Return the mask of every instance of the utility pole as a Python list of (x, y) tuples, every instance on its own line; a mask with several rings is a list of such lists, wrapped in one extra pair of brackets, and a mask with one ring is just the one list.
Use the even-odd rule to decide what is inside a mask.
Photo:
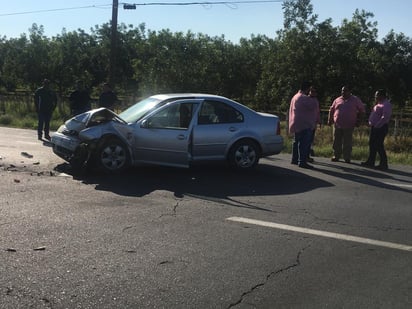
[(111, 31), (110, 57), (109, 72), (109, 83), (110, 83), (112, 87), (114, 87), (116, 75), (117, 67), (117, 31), (118, 9), (118, 0), (113, 0), (112, 10)]

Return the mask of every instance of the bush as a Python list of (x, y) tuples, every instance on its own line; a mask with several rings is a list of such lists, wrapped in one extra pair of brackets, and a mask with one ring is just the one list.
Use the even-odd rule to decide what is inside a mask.
[(37, 127), (37, 120), (27, 117), (25, 117), (17, 122), (19, 123), (15, 125), (18, 127), (30, 129), (36, 129)]
[(6, 125), (11, 125), (13, 121), (13, 117), (10, 115), (0, 115), (0, 124), (3, 125), (8, 126)]

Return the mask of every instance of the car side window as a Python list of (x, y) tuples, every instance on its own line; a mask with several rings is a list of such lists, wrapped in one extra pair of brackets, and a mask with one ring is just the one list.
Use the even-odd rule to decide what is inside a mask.
[(244, 118), (242, 113), (237, 110), (229, 105), (222, 102), (214, 101), (205, 101), (203, 104), (198, 117), (198, 124), (211, 124), (232, 123), (236, 123), (243, 122)]
[(187, 129), (189, 126), (192, 118), (194, 107), (194, 103), (181, 103), (177, 104), (172, 104), (166, 107), (160, 111), (148, 118), (147, 122), (149, 128), (156, 128), (179, 129)]

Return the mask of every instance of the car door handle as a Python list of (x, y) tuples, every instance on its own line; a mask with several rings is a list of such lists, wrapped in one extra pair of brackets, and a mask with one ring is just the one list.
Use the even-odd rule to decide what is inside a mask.
[(182, 134), (181, 134), (177, 136), (177, 139), (180, 140), (185, 140), (186, 138), (186, 136)]
[(236, 127), (230, 127), (229, 130), (230, 132), (234, 132), (238, 130), (237, 129)]

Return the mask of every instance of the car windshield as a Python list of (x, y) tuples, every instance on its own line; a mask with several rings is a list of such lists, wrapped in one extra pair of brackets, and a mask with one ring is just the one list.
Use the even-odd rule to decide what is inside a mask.
[(139, 120), (154, 108), (156, 107), (161, 100), (157, 98), (149, 97), (131, 106), (122, 112), (118, 115), (120, 117), (128, 123), (133, 123)]
[(77, 115), (71, 119), (71, 120), (75, 122), (86, 123), (88, 118), (89, 118), (90, 115), (87, 113), (84, 113)]

